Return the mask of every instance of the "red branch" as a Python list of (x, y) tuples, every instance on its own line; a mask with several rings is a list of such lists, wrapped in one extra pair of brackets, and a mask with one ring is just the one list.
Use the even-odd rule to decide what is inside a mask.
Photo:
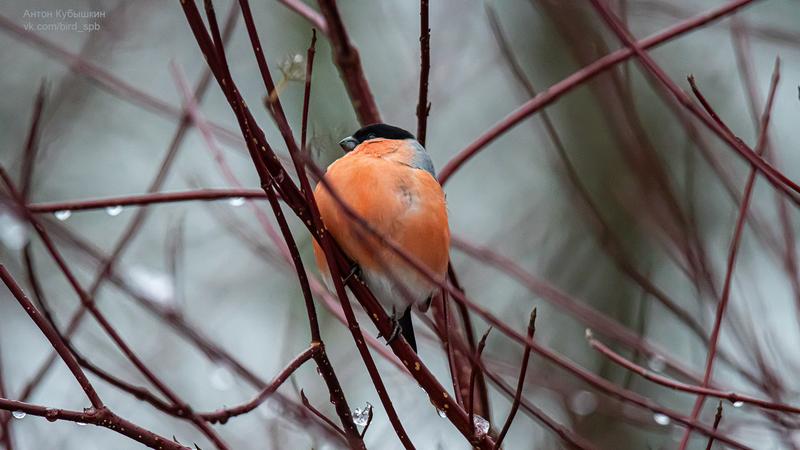
[[(635, 52), (629, 48), (624, 48), (607, 55), (558, 82), (525, 103), (511, 113), (480, 136), (466, 148), (461, 151), (446, 164), (439, 173), (440, 184), (445, 184), (454, 173), (465, 163), (490, 143), (509, 130), (523, 120), (609, 68), (634, 56)], [(642, 49), (649, 49), (696, 29), (730, 14), (756, 0), (737, 0), (679, 23), (647, 38), (643, 39), (637, 43)]]
[(254, 199), (266, 199), (266, 195), (263, 190), (239, 189), (203, 189), (181, 192), (159, 192), (106, 198), (46, 203), (36, 203), (28, 205), (28, 209), (33, 213), (50, 213), (64, 210), (79, 211), (100, 209), (117, 206), (142, 206), (165, 203), (192, 201), (209, 201), (235, 198)]
[(0, 398), (0, 408), (9, 411), (19, 411), (38, 416), (45, 417), (50, 421), (61, 419), (93, 424), (105, 427), (127, 436), (143, 444), (155, 449), (184, 449), (187, 448), (135, 425), (119, 417), (110, 411), (104, 404), (81, 369), (79, 364), (57, 332), (53, 327), (38, 311), (24, 293), (4, 265), (0, 264), (0, 278), (8, 288), (21, 306), (48, 340), (67, 366), (86, 394), (93, 407), (83, 413), (56, 409)]
[(732, 403), (740, 402), (757, 406), (764, 409), (778, 411), (795, 414), (800, 414), (800, 407), (779, 403), (772, 402), (732, 392), (726, 392), (701, 386), (697, 386), (679, 382), (654, 373), (626, 359), (595, 338), (591, 335), (588, 335), (587, 340), (592, 348), (607, 357), (615, 363), (635, 373), (648, 380), (671, 389), (703, 396), (709, 396), (727, 400)]

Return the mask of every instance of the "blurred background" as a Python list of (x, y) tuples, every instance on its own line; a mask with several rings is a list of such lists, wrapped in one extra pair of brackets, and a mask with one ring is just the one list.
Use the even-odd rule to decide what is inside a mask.
[[(696, 397), (661, 387), (619, 368), (586, 345), (585, 328), (624, 356), (653, 371), (694, 384), (701, 378), (740, 201), (750, 169), (733, 151), (682, 110), (631, 60), (599, 75), (546, 108), (547, 124), (541, 113), (526, 119), (464, 166), (445, 187), (454, 239), (452, 262), (468, 295), (521, 333), (532, 307), (538, 307), (537, 340), (592, 372), (688, 416)], [(27, 136), (39, 90), (45, 92), (29, 193), (30, 203), (90, 199), (162, 191), (234, 187), (196, 126), (178, 130), (184, 98), (171, 63), (194, 90), (207, 68), (177, 1), (18, 1), (0, 3), (0, 138), (0, 163), (21, 184)], [(264, 381), (270, 379), (309, 342), (306, 313), (295, 276), (253, 213), (253, 203), (267, 212), (265, 201), (224, 200), (62, 212), (40, 215), (84, 287), (93, 290), (101, 310), (151, 369), (197, 410), (207, 411), (247, 401), (256, 390), (244, 375), (209, 347), (222, 350)], [(426, 146), (437, 168), (533, 95), (622, 45), (586, 1), (488, 1), (433, 0), (430, 7), (431, 38), (430, 113)], [(797, 140), (800, 5), (794, 0), (761, 1), (650, 52), (677, 84), (689, 92), (689, 74), (732, 131), (754, 148), (776, 56), (782, 59), (765, 157), (792, 180), (800, 180)], [(738, 256), (713, 379), (718, 387), (780, 402), (798, 405), (800, 296), (794, 239), (799, 223), (795, 205), (782, 200), (762, 178), (757, 180)], [(524, 397), (561, 424), (603, 449), (676, 448), (684, 430), (666, 417), (611, 398), (533, 354)], [(416, 2), (339, 1), (342, 16), (361, 59), (384, 121), (414, 131), (419, 74), (419, 6)], [(57, 360), (32, 387), (31, 382), (50, 356), (51, 347), (6, 289), (0, 289), (0, 369), (5, 397), (78, 410), (89, 405), (64, 365)], [(312, 365), (305, 365), (260, 409), (216, 428), (232, 449), (334, 448), (335, 444), (295, 421), (282, 401), (298, 402), (300, 388), (314, 405), (335, 419), (324, 384)], [(305, 55), (312, 34), (308, 21), (275, 0), (250, 2), (292, 128), (299, 136)], [(33, 232), (14, 211), (5, 192), (0, 205), (0, 259), (30, 294), (23, 252), (28, 254), (56, 324), (64, 331), (80, 302)], [(341, 155), (336, 142), (359, 127), (325, 37), (320, 35), (314, 68), (309, 128), (313, 157), (323, 167)], [(400, 448), (347, 330), (325, 307), (318, 307), (328, 351), (352, 408), (374, 405), (374, 420), (364, 440), (369, 448)], [(418, 448), (468, 448), (458, 431), (436, 412), (416, 383), (375, 353), (402, 421)], [(140, 445), (106, 429), (29, 417), (10, 420), (15, 449), (134, 449)], [(800, 447), (799, 418), (725, 403), (720, 430), (755, 449)], [(227, 47), (233, 76), (276, 152), (287, 152), (263, 105), (264, 89), (242, 21), (234, 21)], [(216, 134), (222, 156), (243, 187), (259, 188), (256, 172), (237, 135), (235, 118), (213, 78), (198, 100), (205, 120), (234, 132)], [(609, 3), (640, 39), (725, 1), (614, 0)], [(158, 433), (207, 449), (213, 446), (189, 423), (169, 416), (93, 377), (100, 394), (116, 413)], [(93, 363), (138, 386), (147, 384), (89, 316), (76, 327), (73, 346)], [(565, 447), (556, 434), (520, 411), (506, 441), (506, 448), (553, 449)], [(484, 361), (514, 386), (523, 348), (495, 331), (489, 336)], [(532, 278), (555, 287), (596, 315), (578, 315), (496, 266), (484, 251), (508, 259)], [(451, 385), (444, 353), (430, 331), (421, 331), (420, 355), (446, 387)], [(645, 354), (605, 334), (597, 316), (658, 349), (670, 358)], [(502, 427), (510, 400), (491, 386), (492, 427)], [(66, 19), (29, 17), (31, 11), (100, 11), (102, 17)], [(309, 269), (316, 274), (309, 235), (300, 223), (291, 222)], [(710, 426), (718, 401), (708, 398), (699, 419)], [(225, 23), (232, 2), (215, 1), (219, 21)], [(118, 253), (109, 276), (99, 277), (107, 257)], [(186, 330), (197, 330), (208, 345), (203, 352)], [(707, 438), (695, 432), (689, 448), (705, 448)], [(58, 24), (74, 22), (85, 32), (58, 28)], [(489, 326), (474, 316), (478, 335)], [(365, 331), (376, 333), (369, 320), (361, 320)]]

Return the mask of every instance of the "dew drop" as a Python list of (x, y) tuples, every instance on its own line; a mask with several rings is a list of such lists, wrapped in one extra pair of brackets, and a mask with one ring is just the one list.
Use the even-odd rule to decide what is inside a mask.
[(88, 423), (80, 422), (76, 422), (76, 425), (79, 426), (86, 426), (87, 424)]
[(739, 408), (743, 406), (744, 404), (744, 402), (742, 401), (736, 401), (732, 403), (732, 406), (735, 408)]
[(228, 200), (229, 205), (234, 206), (236, 207), (241, 206), (245, 203), (245, 198), (243, 197), (233, 197)]
[(355, 409), (352, 414), (355, 425), (363, 427), (367, 425), (371, 411), (372, 411), (372, 405), (367, 401), (364, 407)]
[(113, 206), (109, 206), (105, 208), (106, 213), (110, 216), (113, 217), (117, 216), (121, 214), (123, 210), (123, 206), (119, 205), (115, 205)]
[(586, 390), (580, 390), (572, 395), (569, 401), (570, 410), (574, 413), (580, 416), (585, 416), (591, 414), (596, 410), (598, 402), (596, 397), (593, 393)]
[(21, 419), (25, 418), (27, 414), (25, 412), (21, 411), (13, 411), (12, 414), (13, 417), (17, 419)]
[(210, 380), (211, 384), (214, 388), (218, 390), (223, 391), (230, 389), (233, 385), (234, 379), (233, 375), (228, 367), (224, 365), (219, 365), (211, 372), (210, 376)]
[(648, 367), (653, 371), (658, 372), (662, 372), (666, 366), (666, 362), (662, 356), (658, 355), (653, 355), (648, 362)]
[(72, 213), (70, 210), (61, 210), (54, 212), (54, 216), (60, 221), (64, 221), (71, 217)]
[(668, 416), (665, 415), (660, 413), (657, 413), (653, 415), (653, 420), (658, 424), (664, 426), (666, 426), (670, 424), (671, 420)]
[(444, 418), (448, 417), (447, 416), (445, 411), (437, 408), (437, 412), (439, 416), (439, 417)]
[(316, 366), (316, 371), (319, 376), (323, 376), (321, 369), (320, 370), (319, 366)]
[(484, 436), (489, 432), (490, 425), (488, 421), (482, 417), (478, 415), (474, 415), (473, 420), (474, 429), (475, 435), (479, 438)]

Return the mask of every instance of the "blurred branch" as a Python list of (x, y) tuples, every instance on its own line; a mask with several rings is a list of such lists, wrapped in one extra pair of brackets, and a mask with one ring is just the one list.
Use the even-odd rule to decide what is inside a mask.
[(278, 1), (304, 18), (315, 28), (324, 34), (328, 34), (328, 29), (326, 21), (324, 17), (312, 8), (310, 7), (301, 0), (278, 0)]
[[(556, 83), (541, 93), (526, 102), (480, 136), (468, 146), (453, 157), (441, 170), (438, 177), (441, 184), (445, 184), (452, 175), (465, 163), (497, 138), (526, 118), (552, 103), (562, 96), (609, 68), (634, 56), (635, 52), (629, 47), (612, 52)], [(656, 46), (701, 27), (732, 13), (754, 1), (755, 0), (737, 0), (678, 23), (662, 31), (641, 40), (637, 44), (643, 49), (648, 49)]]
[(690, 112), (709, 129), (766, 178), (769, 183), (776, 189), (784, 193), (793, 203), (800, 205), (800, 197), (796, 194), (800, 193), (800, 186), (776, 169), (760, 155), (730, 133), (722, 126), (696, 105), (691, 100), (666, 74), (645, 51), (646, 47), (634, 40), (630, 33), (602, 0), (591, 0), (594, 7), (603, 19), (622, 42), (636, 54), (638, 60), (647, 71), (658, 80), (660, 84), (668, 89), (676, 102), (680, 104)]
[[(749, 174), (745, 185), (743, 197), (730, 246), (727, 261), (727, 268), (723, 288), (722, 296), (717, 307), (715, 320), (710, 339), (710, 347), (708, 351), (702, 386), (707, 387), (712, 377), (718, 342), (722, 323), (730, 295), (732, 280), (745, 220), (755, 183), (757, 172), (754, 165)], [(756, 147), (756, 152), (759, 157), (764, 153), (775, 94), (780, 77), (780, 60), (776, 58), (768, 98), (762, 117), (758, 141)], [(710, 116), (716, 121), (720, 129), (735, 138), (733, 134), (717, 115), (699, 91), (692, 78), (689, 78), (693, 91)], [(692, 411), (692, 418), (697, 418), (706, 397), (702, 395), (697, 398)], [(681, 450), (686, 448), (692, 430), (688, 427), (681, 442)]]
[(794, 414), (800, 414), (800, 408), (786, 404), (776, 403), (732, 392), (726, 392), (705, 387), (691, 385), (670, 379), (652, 372), (626, 359), (590, 335), (587, 340), (591, 347), (605, 356), (615, 363), (628, 370), (639, 375), (643, 378), (668, 388), (684, 392), (707, 396), (715, 397), (726, 400), (732, 403), (742, 403), (751, 404), (764, 409), (774, 410)]
[(20, 189), (23, 199), (28, 200), (30, 193), (33, 169), (38, 152), (39, 146), (40, 125), (47, 92), (47, 83), (43, 80), (40, 85), (37, 95), (34, 102), (34, 106), (22, 159), (22, 164), (20, 174)]
[[(0, 30), (4, 31), (25, 44), (33, 46), (66, 65), (71, 70), (86, 77), (94, 82), (102, 89), (123, 100), (157, 113), (168, 118), (181, 120), (184, 114), (181, 109), (165, 102), (157, 97), (147, 93), (116, 77), (112, 73), (89, 61), (81, 56), (66, 49), (53, 42), (46, 39), (31, 31), (25, 29), (12, 20), (0, 15)], [(243, 145), (242, 138), (233, 131), (218, 124), (214, 124), (213, 129), (218, 136), (228, 142), (237, 145)]]
[(328, 26), (328, 31), (327, 35), (333, 49), (333, 58), (349, 95), (359, 121), (363, 125), (381, 122), (381, 117), (365, 75), (358, 51), (350, 40), (335, 0), (318, 0), (319, 6)]

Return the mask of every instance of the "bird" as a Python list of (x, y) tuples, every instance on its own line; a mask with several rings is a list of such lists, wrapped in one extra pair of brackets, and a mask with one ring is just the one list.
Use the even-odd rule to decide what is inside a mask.
[[(384, 307), (392, 310), (392, 319), (395, 323), (394, 332), (386, 338), (388, 344), (400, 333), (416, 353), (417, 347), (411, 316), (411, 306), (416, 305), (424, 312), (446, 276), (449, 262), (450, 232), (445, 194), (437, 179), (430, 155), (411, 133), (401, 128), (383, 123), (366, 125), (338, 143), (346, 153), (329, 165), (323, 179), (315, 188), (314, 197), (324, 226), (354, 264), (350, 275), (357, 274)], [(436, 276), (436, 283), (432, 282), (345, 212), (331, 191), (374, 230), (398, 246)], [(316, 263), (329, 284), (330, 275), (324, 253), (316, 239), (313, 244)]]

